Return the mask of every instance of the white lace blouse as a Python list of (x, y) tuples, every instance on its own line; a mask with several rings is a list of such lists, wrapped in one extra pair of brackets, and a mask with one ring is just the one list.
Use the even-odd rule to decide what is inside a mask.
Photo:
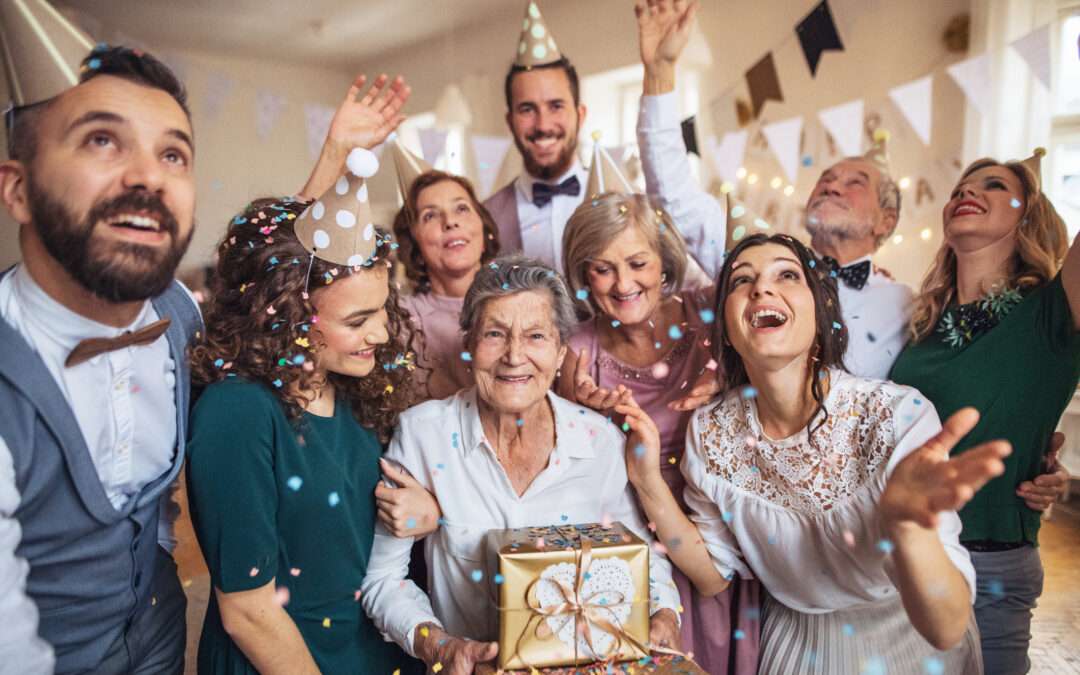
[[(829, 416), (809, 441), (807, 431), (779, 441), (766, 438), (758, 421), (755, 401), (733, 392), (699, 409), (692, 418), (681, 468), (687, 480), (685, 499), (717, 569), (727, 578), (734, 572), (759, 578), (774, 598), (793, 609), (809, 613), (824, 613), (879, 601), (897, 592), (891, 580), (890, 542), (884, 538), (876, 508), (885, 484), (895, 465), (941, 429), (935, 407), (913, 388), (832, 371), (830, 390), (824, 403)], [(974, 597), (974, 572), (968, 553), (957, 540), (962, 525), (955, 511), (940, 514), (938, 533), (950, 559), (966, 579)], [(809, 427), (820, 423), (820, 414)]]

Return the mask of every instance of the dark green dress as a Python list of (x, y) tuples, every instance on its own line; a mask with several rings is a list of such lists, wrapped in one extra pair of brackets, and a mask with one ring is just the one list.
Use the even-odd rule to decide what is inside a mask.
[[(254, 589), (271, 582), (288, 589), (287, 612), (296, 624), (322, 673), (363, 673), (391, 675), (395, 669), (412, 673), (419, 664), (382, 638), (357, 601), (372, 545), (376, 513), (373, 492), (380, 475), (381, 448), (373, 433), (359, 426), (347, 404), (339, 400), (330, 419), (304, 413), (300, 427), (291, 425), (279, 400), (266, 386), (232, 377), (207, 387), (192, 411), (187, 480), (193, 524), (209, 569), (213, 586), (227, 593)], [(224, 631), (215, 597), (212, 592), (198, 650), (198, 673), (229, 674), (258, 672)]]
[(937, 329), (919, 343), (908, 343), (890, 372), (890, 380), (917, 388), (934, 404), (942, 421), (964, 406), (975, 406), (981, 416), (976, 428), (955, 447), (954, 454), (995, 438), (1011, 442), (1014, 452), (1005, 459), (1006, 473), (986, 484), (959, 513), (963, 524), (960, 541), (1028, 542), (1036, 546), (1041, 514), (1028, 508), (1014, 492), (1020, 483), (1042, 474), (1042, 459), (1057, 424), (1076, 389), (1080, 371), (1080, 338), (1059, 275), (1047, 284), (1032, 291), (993, 328), (959, 349), (949, 346)]

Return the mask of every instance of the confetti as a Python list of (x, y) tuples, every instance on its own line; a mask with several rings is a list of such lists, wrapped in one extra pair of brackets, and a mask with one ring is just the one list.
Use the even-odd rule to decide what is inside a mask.
[(589, 293), (587, 289), (582, 288), (577, 290), (575, 294), (577, 299), (583, 301), (587, 299)]
[(276, 379), (272, 381), (273, 386), (277, 388), (281, 388), (283, 385), (283, 381), (280, 379)]
[(331, 627), (331, 619), (328, 617), (324, 617), (322, 622), (322, 626), (327, 629)]
[(890, 554), (894, 550), (895, 546), (890, 540), (886, 539), (881, 539), (877, 544), (878, 549), (886, 554)]
[(944, 675), (945, 669), (943, 662), (938, 657), (929, 656), (924, 659), (923, 664), (926, 675)]
[(301, 477), (293, 475), (286, 482), (287, 486), (293, 491), (298, 491), (301, 487), (303, 483), (303, 479)]
[(259, 568), (255, 567), (253, 567), (249, 572), (249, 577), (253, 578), (257, 576), (259, 572)]
[(669, 327), (668, 333), (669, 337), (673, 340), (677, 340), (682, 338), (683, 334), (678, 325), (673, 325)]
[(467, 351), (463, 351), (460, 355), (461, 360), (468, 362), (472, 361), (472, 355)]
[(223, 359), (219, 358), (214, 361), (214, 366), (218, 368), (221, 368), (224, 364), (225, 363)]
[(290, 575), (294, 577), (300, 576), (301, 572), (300, 568), (295, 568), (295, 567), (290, 569)]
[(621, 324), (622, 323), (618, 320), (612, 320), (610, 325), (614, 328), (618, 328)]
[(279, 606), (284, 607), (289, 603), (290, 597), (290, 592), (288, 588), (284, 586), (279, 586), (275, 592), (275, 601)]
[(745, 632), (739, 628), (734, 631), (733, 638), (736, 640), (741, 640), (745, 638)]
[(328, 495), (328, 503), (330, 507), (336, 507), (340, 502), (340, 496), (335, 490)]
[(271, 305), (267, 307), (266, 312), (269, 315), (274, 315), (277, 313), (275, 308)]
[(421, 627), (420, 632), (422, 637), (426, 638), (429, 637), (430, 633), (429, 628), (425, 626), (426, 627)]
[(1017, 209), (1021, 207), (1021, 203), (1019, 199), (1013, 197), (1010, 202), (1010, 206), (1015, 209)]
[(705, 366), (705, 368), (711, 371), (716, 371), (718, 367), (718, 363), (714, 359), (710, 359)]
[(850, 624), (845, 623), (842, 627), (842, 631), (845, 636), (852, 636), (855, 632), (854, 627)]
[(496, 585), (500, 585), (504, 582), (505, 578), (500, 574), (496, 574), (493, 578), (493, 580)]
[(670, 372), (670, 367), (663, 361), (657, 363), (652, 367), (651, 372), (654, 378), (659, 379), (665, 378)]
[(849, 547), (855, 547), (855, 541), (853, 533), (849, 530), (845, 530), (842, 535), (845, 542)]
[(480, 570), (473, 570), (471, 573), (471, 578), (474, 582), (478, 582), (482, 581), (483, 577), (483, 572)]
[(710, 309), (703, 309), (699, 311), (699, 315), (702, 321), (707, 324), (713, 323), (715, 320), (715, 312)]
[(439, 662), (437, 663), (436, 663), (432, 666), (432, 670), (434, 673), (438, 673), (443, 669), (443, 665)]
[(841, 323), (839, 322), (834, 321), (832, 324), (834, 330), (839, 330), (843, 327)]
[(754, 399), (757, 395), (757, 391), (754, 387), (750, 386), (746, 386), (740, 391), (742, 398), (747, 399)]

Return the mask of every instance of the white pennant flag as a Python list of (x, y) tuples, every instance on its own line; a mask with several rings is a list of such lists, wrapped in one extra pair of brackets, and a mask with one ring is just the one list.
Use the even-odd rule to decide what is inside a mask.
[(932, 121), (932, 76), (929, 75), (903, 85), (894, 88), (889, 91), (889, 96), (922, 141), (926, 145), (930, 144)]
[(947, 68), (948, 73), (964, 92), (968, 99), (982, 115), (986, 115), (990, 109), (992, 86), (990, 53), (985, 54), (965, 60), (952, 65)]
[(763, 126), (762, 131), (765, 136), (772, 151), (778, 160), (790, 183), (796, 183), (799, 161), (799, 153), (803, 121), (802, 117), (796, 117)]
[(1047, 24), (1010, 43), (1010, 44), (1022, 57), (1036, 77), (1049, 89), (1051, 85), (1050, 24)]
[(336, 111), (335, 108), (319, 104), (305, 104), (304, 108), (309, 156), (313, 159), (318, 159), (324, 141), (327, 135), (331, 121)]
[(232, 78), (221, 72), (212, 72), (207, 79), (204, 101), (204, 112), (211, 121), (217, 118), (231, 94), (235, 84)]
[(480, 199), (486, 198), (492, 191), (504, 159), (512, 143), (511, 138), (496, 136), (472, 135), (470, 141), (477, 173), (477, 191)]
[(433, 128), (418, 129), (418, 132), (423, 158), (430, 164), (434, 166), (439, 158), (445, 150), (448, 132)]
[(256, 117), (256, 132), (259, 139), (264, 140), (268, 137), (287, 103), (287, 99), (283, 96), (274, 92), (261, 90), (256, 93), (255, 109)]
[(823, 125), (832, 137), (843, 156), (848, 157), (858, 156), (862, 153), (861, 146), (863, 133), (864, 115), (864, 101), (860, 99), (821, 110), (818, 114)]
[(722, 141), (718, 142), (715, 136), (709, 136), (706, 141), (713, 167), (723, 181), (734, 184), (738, 181), (737, 171), (742, 165), (749, 135), (746, 130), (725, 133)]

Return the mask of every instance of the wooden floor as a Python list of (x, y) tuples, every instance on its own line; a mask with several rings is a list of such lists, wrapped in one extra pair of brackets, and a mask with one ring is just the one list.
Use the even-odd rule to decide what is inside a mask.
[[(1051, 517), (1044, 522), (1040, 535), (1041, 553), (1045, 571), (1044, 592), (1034, 616), (1030, 653), (1033, 675), (1080, 675), (1080, 490), (1076, 490), (1070, 503), (1055, 505)], [(176, 554), (181, 579), (188, 593), (188, 646), (187, 673), (194, 675), (196, 648), (209, 593), (209, 583), (206, 568), (194, 537), (187, 514), (186, 495), (181, 491), (179, 498), (184, 513), (177, 525), (177, 535), (180, 541)]]

